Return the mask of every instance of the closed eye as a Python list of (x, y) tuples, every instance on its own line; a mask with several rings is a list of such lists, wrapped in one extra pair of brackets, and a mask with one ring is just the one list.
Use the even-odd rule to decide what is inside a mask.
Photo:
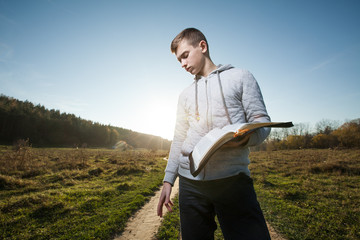
[(179, 62), (181, 62), (181, 59), (186, 59), (188, 57), (189, 53), (187, 50), (186, 52), (182, 53), (178, 59)]

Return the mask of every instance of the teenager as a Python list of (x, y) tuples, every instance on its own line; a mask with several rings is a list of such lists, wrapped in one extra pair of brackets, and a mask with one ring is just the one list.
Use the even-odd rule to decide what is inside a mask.
[(256, 122), (270, 122), (258, 83), (250, 72), (236, 68), (230, 65), (215, 65), (210, 57), (208, 43), (204, 35), (198, 30), (194, 28), (189, 28), (184, 30), (175, 37), (171, 44), (171, 50), (184, 69), (196, 77), (194, 82), (180, 94), (177, 109), (177, 117), (174, 136), (165, 173), (163, 188), (159, 201), (157, 212), (159, 216), (163, 215), (163, 204), (170, 212), (172, 204), (170, 197), (171, 190), (176, 178), (179, 177), (179, 201), (182, 239), (186, 240), (213, 239), (216, 226), (214, 219), (217, 215), (225, 239), (271, 239), (259, 204), (257, 200), (249, 170), (249, 147), (260, 144), (269, 134), (270, 128), (261, 128), (250, 135), (240, 147), (223, 146), (212, 156), (203, 170), (195, 177), (190, 174), (189, 155), (198, 141), (210, 131), (215, 128), (237, 128), (239, 123)]

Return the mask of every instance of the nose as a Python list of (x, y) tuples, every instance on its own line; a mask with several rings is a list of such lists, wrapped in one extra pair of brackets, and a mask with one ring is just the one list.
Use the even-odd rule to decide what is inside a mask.
[(187, 64), (187, 61), (185, 60), (181, 60), (181, 64), (182, 68), (186, 68)]

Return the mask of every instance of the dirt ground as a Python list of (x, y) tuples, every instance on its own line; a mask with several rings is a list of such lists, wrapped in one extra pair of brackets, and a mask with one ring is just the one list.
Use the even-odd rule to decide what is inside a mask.
[[(122, 235), (116, 237), (114, 240), (150, 240), (155, 239), (154, 237), (157, 231), (161, 224), (162, 218), (157, 216), (157, 207), (159, 196), (160, 198), (161, 189), (156, 192), (155, 196), (152, 197), (149, 202), (132, 217), (129, 220)], [(172, 189), (171, 198), (173, 198), (177, 194), (178, 190), (178, 178)]]
[[(163, 219), (157, 216), (157, 207), (158, 201), (161, 191), (161, 190), (156, 192), (155, 196), (153, 196), (149, 202), (132, 217), (130, 218), (124, 231), (121, 236), (116, 236), (114, 240), (152, 240), (156, 239), (155, 236), (160, 225), (162, 220)], [(275, 232), (269, 224), (268, 226), (272, 240), (286, 240)], [(178, 192), (178, 179), (174, 185), (171, 196), (174, 197)]]

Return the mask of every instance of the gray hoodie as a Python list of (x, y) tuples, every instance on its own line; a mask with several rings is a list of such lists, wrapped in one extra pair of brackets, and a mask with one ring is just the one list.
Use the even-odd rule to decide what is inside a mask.
[(176, 178), (179, 174), (187, 178), (195, 180), (210, 180), (223, 178), (235, 175), (241, 172), (250, 175), (248, 167), (250, 162), (249, 157), (249, 146), (254, 146), (260, 144), (267, 137), (270, 132), (270, 128), (261, 128), (254, 133), (245, 147), (239, 148), (221, 148), (212, 156), (207, 164), (197, 177), (193, 177), (190, 172), (189, 161), (189, 155), (200, 139), (213, 129), (226, 127), (230, 129), (237, 130), (240, 124), (251, 122), (269, 122), (270, 118), (267, 113), (261, 92), (256, 80), (250, 72), (232, 67), (231, 65), (219, 65), (217, 69), (212, 72), (206, 77), (200, 77), (196, 76), (194, 83), (184, 90), (179, 97), (177, 109), (177, 117), (174, 136), (165, 173), (164, 181), (173, 184)]

